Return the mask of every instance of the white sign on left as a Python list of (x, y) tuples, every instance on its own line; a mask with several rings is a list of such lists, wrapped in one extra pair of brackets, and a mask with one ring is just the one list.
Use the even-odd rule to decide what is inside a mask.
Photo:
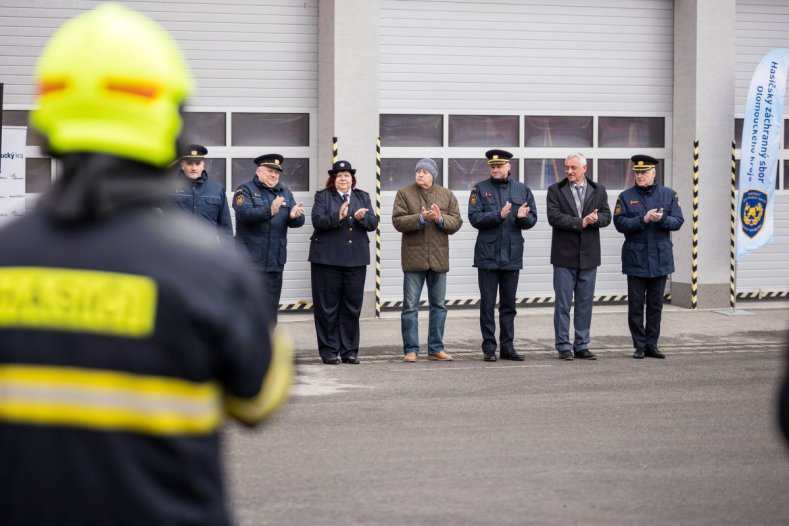
[(0, 165), (0, 223), (3, 223), (14, 217), (23, 215), (26, 207), (25, 194), (26, 165), (25, 161), (26, 127), (22, 126), (3, 126), (2, 131), (2, 147)]

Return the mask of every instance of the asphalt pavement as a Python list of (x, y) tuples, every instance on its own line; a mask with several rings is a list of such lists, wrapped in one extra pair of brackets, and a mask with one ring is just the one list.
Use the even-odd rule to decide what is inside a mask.
[[(682, 352), (747, 350), (768, 346), (780, 346), (789, 339), (789, 301), (753, 301), (739, 303), (734, 311), (730, 309), (704, 309), (692, 310), (669, 305), (664, 305), (660, 347), (667, 354)], [(632, 344), (627, 325), (627, 305), (597, 305), (593, 311), (590, 350), (600, 356), (633, 354)], [(384, 311), (381, 318), (362, 319), (360, 323), (361, 341), (359, 355), (362, 361), (402, 359), (402, 341), (400, 327), (399, 311)], [(553, 307), (520, 307), (515, 320), (515, 348), (530, 355), (554, 355)], [(450, 309), (447, 318), (444, 339), (446, 351), (458, 359), (482, 359), (478, 309)], [(292, 336), (297, 350), (297, 360), (301, 363), (320, 363), (312, 313), (280, 313), (280, 326)], [(423, 307), (420, 311), (420, 359), (427, 359), (427, 309)]]
[(755, 303), (737, 307), (750, 313), (729, 316), (713, 311), (692, 311), (666, 306), (661, 344), (667, 359), (632, 360), (624, 306), (596, 307), (593, 320), (592, 347), (599, 360), (561, 362), (553, 349), (551, 308), (521, 309), (516, 322), (516, 346), (528, 354), (524, 362), (483, 363), (475, 311), (450, 311), (445, 340), (456, 361), (403, 363), (398, 314), (362, 321), (362, 365), (325, 365), (318, 362), (311, 315), (281, 316), (281, 324), (297, 342), (299, 374), (290, 401), (277, 417), (253, 431), (228, 424), (224, 440), (231, 506), (239, 526), (281, 525), (302, 526), (341, 525), (549, 525), (685, 525), (728, 526), (789, 524), (789, 447), (776, 428), (776, 392), (785, 367), (789, 302)]
[[(720, 314), (677, 313), (666, 320), (672, 328), (666, 359), (633, 360), (623, 349), (623, 342), (598, 333), (600, 360), (563, 362), (549, 351), (531, 350), (524, 362), (483, 363), (471, 340), (458, 361), (404, 363), (389, 352), (398, 342), (379, 341), (361, 365), (332, 366), (301, 361), (291, 401), (275, 419), (255, 431), (228, 425), (225, 444), (232, 507), (239, 526), (281, 525), (302, 526), (343, 525), (549, 525), (700, 525), (709, 526), (786, 525), (789, 520), (789, 448), (777, 431), (775, 397), (786, 359), (779, 331), (742, 326), (742, 317), (710, 325)], [(545, 315), (522, 317), (520, 330), (530, 327), (544, 334)], [(773, 325), (786, 325), (786, 308), (762, 310)], [(526, 337), (522, 344), (550, 346), (544, 337)], [(707, 347), (692, 343), (710, 339)]]

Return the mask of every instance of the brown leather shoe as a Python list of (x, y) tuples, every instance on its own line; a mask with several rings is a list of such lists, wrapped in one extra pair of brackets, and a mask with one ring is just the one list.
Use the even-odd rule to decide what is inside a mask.
[(414, 352), (409, 352), (405, 354), (404, 361), (407, 362), (416, 362), (417, 360), (417, 354)]
[(428, 359), (431, 361), (454, 361), (453, 357), (444, 351), (440, 351), (440, 352), (428, 355)]

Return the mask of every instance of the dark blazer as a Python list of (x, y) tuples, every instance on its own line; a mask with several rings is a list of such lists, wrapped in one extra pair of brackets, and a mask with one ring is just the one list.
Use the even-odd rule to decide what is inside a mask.
[[(353, 189), (350, 193), (348, 215), (340, 222), (339, 211), (342, 205), (342, 196), (335, 190), (325, 189), (315, 193), (314, 204), (312, 210), (312, 221), (314, 232), (310, 239), (310, 247), (308, 260), (312, 263), (348, 267), (367, 266), (370, 262), (369, 241), (368, 232), (376, 230), (378, 219), (371, 204), (369, 194), (359, 189)], [(369, 210), (362, 221), (356, 220), (352, 215), (361, 207)]]
[(600, 229), (609, 225), (612, 218), (605, 187), (586, 179), (586, 188), (582, 210), (583, 217), (598, 209), (598, 221), (583, 228), (582, 219), (578, 214), (572, 187), (567, 178), (548, 187), (546, 203), (548, 221), (552, 228), (551, 265), (580, 269), (593, 268), (601, 265)]

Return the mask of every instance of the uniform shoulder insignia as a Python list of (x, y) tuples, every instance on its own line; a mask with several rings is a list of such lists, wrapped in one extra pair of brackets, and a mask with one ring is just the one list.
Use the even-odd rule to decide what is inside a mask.
[(243, 204), (245, 200), (243, 193), (238, 192), (240, 193), (237, 193), (235, 198), (234, 200), (234, 204), (239, 206)]
[(620, 215), (622, 211), (622, 206), (621, 201), (617, 201), (614, 212), (614, 215)]
[(470, 206), (474, 206), (477, 202), (477, 197), (478, 199), (477, 192), (477, 187), (475, 186), (471, 191), (469, 199), (469, 204)]

